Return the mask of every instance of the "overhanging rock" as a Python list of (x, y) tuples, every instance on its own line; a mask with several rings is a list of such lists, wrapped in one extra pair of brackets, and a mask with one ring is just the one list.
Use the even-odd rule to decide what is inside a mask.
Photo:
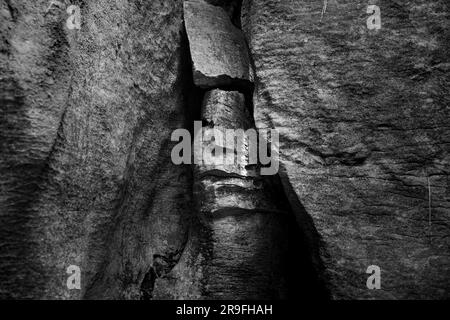
[(193, 71), (194, 83), (199, 87), (208, 89), (227, 86), (248, 87), (252, 86), (253, 78), (245, 38), (240, 30), (234, 26), (225, 10), (219, 7), (208, 4), (200, 0), (184, 2), (184, 14), (185, 24), (190, 46), (191, 57), (193, 64)]

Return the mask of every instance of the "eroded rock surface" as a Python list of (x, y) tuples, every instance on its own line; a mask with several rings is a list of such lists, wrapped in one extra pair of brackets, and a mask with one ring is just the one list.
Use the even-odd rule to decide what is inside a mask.
[[(200, 149), (194, 143), (195, 154), (201, 154), (202, 158), (194, 170), (198, 175), (202, 175), (211, 171), (216, 171), (243, 176), (253, 176), (257, 173), (255, 167), (257, 158), (251, 159), (250, 156), (251, 151), (254, 155), (257, 153), (257, 131), (248, 132), (252, 125), (251, 117), (246, 105), (244, 94), (236, 91), (227, 91), (217, 89), (206, 92), (201, 109), (201, 121), (206, 125), (201, 128), (201, 143), (199, 142)], [(240, 130), (239, 134), (233, 130)], [(230, 133), (233, 137), (228, 136)]]
[(232, 85), (237, 86), (249, 87), (253, 81), (247, 47), (244, 36), (240, 30), (234, 26), (225, 10), (218, 6), (211, 5), (201, 0), (184, 1), (184, 16), (186, 29), (190, 45), (191, 56), (193, 65), (194, 81), (197, 86), (204, 88), (215, 88)]
[[(286, 268), (289, 246), (286, 230), (288, 229), (288, 214), (280, 209), (272, 201), (270, 193), (266, 192), (263, 181), (255, 172), (250, 173), (245, 167), (248, 151), (242, 143), (243, 157), (234, 157), (234, 164), (223, 164), (227, 152), (235, 153), (234, 136), (231, 145), (226, 144), (225, 153), (214, 153), (214, 161), (221, 159), (221, 163), (213, 163), (211, 158), (204, 157), (203, 162), (195, 165), (193, 196), (195, 206), (196, 222), (191, 230), (187, 245), (179, 262), (167, 276), (157, 280), (155, 284), (155, 297), (173, 299), (274, 299), (286, 298), (288, 293)], [(202, 110), (203, 133), (217, 129), (225, 135), (225, 129), (241, 129), (248, 128), (251, 122), (250, 114), (247, 109), (244, 95), (234, 91), (224, 91), (216, 89), (205, 94)], [(208, 139), (203, 146), (214, 145), (222, 146), (217, 139), (213, 142)]]
[(202, 108), (202, 120), (213, 126), (217, 126), (229, 129), (248, 129), (252, 126), (250, 113), (246, 105), (244, 94), (236, 91), (226, 91), (217, 89), (206, 92)]
[[(115, 275), (114, 283), (104, 281), (108, 295), (91, 294), (92, 297), (123, 298), (139, 298), (136, 287), (150, 270), (156, 255), (165, 259), (175, 258), (186, 236), (185, 203), (191, 183), (185, 169), (171, 165), (169, 143), (172, 130), (184, 126), (183, 76), (189, 69), (183, 69), (181, 43), (182, 25), (182, 4), (178, 1), (76, 1), (81, 7), (81, 29), (68, 30), (66, 5), (49, 7), (50, 1), (13, 1), (1, 0), (0, 91), (0, 243), (0, 298), (30, 298), (75, 299), (82, 298), (94, 279)], [(74, 264), (81, 268), (81, 290), (68, 290), (66, 268)]]
[[(382, 30), (367, 30), (367, 1), (329, 1), (321, 19), (323, 0), (244, 0), (242, 20), (258, 74), (253, 108), (250, 100), (253, 78), (246, 42), (240, 30), (239, 1), (213, 0), (182, 1), (100, 0), (75, 1), (81, 8), (81, 30), (67, 30), (67, 1), (49, 8), (50, 1), (0, 0), (0, 298), (50, 299), (196, 299), (295, 298), (299, 301), (330, 295), (334, 298), (449, 298), (449, 237), (450, 187), (449, 172), (450, 114), (448, 92), (449, 55), (448, 4), (445, 0), (397, 2), (375, 1), (381, 8)], [(205, 129), (217, 127), (246, 129), (254, 126), (253, 111), (259, 128), (277, 128), (281, 134), (281, 176), (264, 179), (242, 167), (196, 167), (192, 178), (190, 168), (171, 164), (171, 131), (185, 126), (191, 110), (186, 109), (186, 93), (205, 93), (192, 87), (192, 82), (207, 90), (200, 118)], [(71, 264), (81, 267), (81, 290), (67, 290), (67, 269)], [(367, 290), (368, 265), (381, 267), (381, 290)], [(189, 54), (183, 28), (184, 8), (194, 74), (191, 80)]]
[[(280, 153), (284, 171), (281, 177), (290, 198), (297, 197), (311, 217), (323, 242), (320, 252), (328, 274), (328, 286), (334, 298), (449, 298), (450, 278), (449, 244), (450, 193), (450, 141), (449, 58), (448, 1), (411, 1), (407, 2), (375, 1), (381, 9), (382, 29), (370, 30), (366, 27), (367, 1), (329, 1), (321, 22), (323, 1), (245, 0), (242, 21), (256, 66), (255, 118), (258, 128), (277, 128), (280, 133)], [(381, 268), (381, 290), (368, 290), (366, 268), (374, 264)]]
[(235, 26), (240, 27), (240, 12), (242, 0), (199, 0), (201, 1), (205, 1), (208, 3), (213, 5), (222, 7), (228, 14), (232, 22)]

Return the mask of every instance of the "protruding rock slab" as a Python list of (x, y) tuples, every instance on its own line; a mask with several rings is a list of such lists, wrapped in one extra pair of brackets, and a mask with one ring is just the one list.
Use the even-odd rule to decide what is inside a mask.
[(264, 187), (263, 182), (257, 178), (248, 179), (229, 177), (206, 177), (203, 179), (197, 179), (194, 188), (194, 192), (197, 196), (196, 200), (201, 206), (199, 213), (205, 217), (214, 219), (223, 212), (244, 211), (253, 211), (258, 210), (266, 212), (279, 213), (280, 215), (285, 214), (278, 209), (272, 200), (271, 196), (267, 192)]
[(222, 8), (208, 4), (202, 1), (186, 1), (184, 4), (184, 16), (186, 29), (190, 45), (191, 56), (193, 64), (193, 71), (194, 83), (198, 86), (204, 88), (212, 88), (224, 86), (235, 86), (233, 85), (248, 87), (253, 81), (246, 42), (242, 32), (232, 24), (228, 14)]

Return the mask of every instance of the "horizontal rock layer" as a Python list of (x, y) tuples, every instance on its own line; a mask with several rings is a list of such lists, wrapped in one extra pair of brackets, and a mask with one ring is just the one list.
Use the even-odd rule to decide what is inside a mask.
[[(240, 147), (242, 153), (239, 157), (233, 139), (230, 145), (216, 139), (212, 143), (209, 136), (204, 144), (214, 144), (224, 151), (214, 153), (208, 161), (224, 157), (231, 152), (234, 158), (234, 164), (198, 164), (194, 170), (194, 187), (193, 192), (199, 223), (204, 231), (199, 237), (199, 254), (204, 260), (202, 264), (201, 287), (202, 297), (217, 299), (249, 299), (286, 298), (286, 276), (283, 272), (288, 250), (288, 243), (284, 232), (287, 228), (286, 219), (287, 215), (279, 210), (265, 191), (261, 178), (257, 177), (256, 171), (247, 168), (250, 152), (256, 153), (257, 148), (249, 151), (248, 140), (243, 138)], [(247, 129), (251, 124), (251, 117), (246, 105), (244, 95), (234, 91), (211, 90), (205, 94), (201, 117), (206, 126), (203, 131), (220, 130), (225, 138), (226, 129)], [(257, 147), (256, 139), (253, 144)]]

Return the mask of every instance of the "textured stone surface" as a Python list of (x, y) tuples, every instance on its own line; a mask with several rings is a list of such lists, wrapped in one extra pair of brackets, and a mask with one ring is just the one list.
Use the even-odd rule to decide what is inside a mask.
[(242, 129), (246, 130), (252, 127), (251, 116), (246, 105), (245, 97), (242, 93), (235, 91), (226, 91), (217, 89), (206, 92), (202, 106), (202, 120), (213, 126), (217, 126), (229, 129)]
[(214, 219), (210, 224), (211, 256), (208, 257), (205, 281), (206, 285), (204, 289), (208, 298), (219, 299), (273, 299), (286, 298), (286, 282), (282, 264), (287, 262), (283, 258), (287, 252), (287, 240), (283, 231), (286, 227), (281, 223), (279, 215), (260, 212), (244, 212), (233, 214), (229, 213)]
[[(281, 299), (298, 297), (307, 298), (318, 297), (321, 286), (312, 270), (310, 253), (304, 247), (293, 215), (283, 198), (280, 188), (273, 188), (269, 180), (259, 176), (256, 170), (247, 167), (249, 155), (248, 143), (244, 143), (244, 157), (236, 160), (235, 165), (195, 165), (193, 196), (197, 218), (197, 224), (191, 231), (188, 243), (178, 264), (166, 278), (156, 283), (155, 293), (164, 298), (217, 299)], [(212, 90), (205, 94), (201, 115), (204, 130), (219, 129), (239, 129), (243, 130), (254, 128), (254, 123), (243, 94), (234, 91)], [(227, 144), (226, 152), (236, 152)], [(221, 156), (219, 151), (214, 157)], [(221, 144), (216, 139), (214, 144)]]
[(191, 56), (193, 64), (194, 81), (197, 86), (204, 88), (214, 88), (233, 85), (248, 87), (253, 79), (251, 71), (247, 47), (244, 37), (241, 31), (233, 25), (227, 13), (220, 7), (209, 4), (200, 0), (184, 1), (184, 16), (186, 29), (190, 45)]
[[(47, 10), (50, 1), (0, 0), (0, 298), (112, 299), (295, 298), (299, 301), (331, 294), (333, 298), (449, 298), (449, 141), (449, 57), (448, 4), (445, 0), (396, 2), (373, 1), (381, 7), (382, 30), (366, 30), (367, 1), (330, 1), (321, 20), (323, 0), (246, 0), (242, 16), (257, 70), (254, 110), (258, 127), (277, 128), (281, 134), (282, 171), (279, 177), (250, 177), (241, 170), (193, 170), (170, 163), (170, 132), (185, 125), (187, 117), (199, 117), (206, 126), (253, 127), (249, 94), (252, 80), (245, 43), (239, 28), (239, 1), (205, 0), (213, 5), (190, 0), (188, 18), (199, 56), (197, 67), (213, 74), (194, 73), (198, 86), (246, 91), (245, 100), (239, 92), (214, 90), (207, 93), (201, 116), (199, 100), (192, 110), (185, 108), (187, 92), (195, 102), (204, 92), (194, 88), (190, 73), (189, 50), (183, 34), (182, 1), (102, 0), (73, 1), (81, 7), (82, 30), (67, 30), (66, 4)], [(366, 267), (373, 264), (382, 267), (381, 290), (366, 290)], [(82, 291), (66, 289), (67, 266), (78, 265), (82, 271)]]
[(285, 271), (287, 264), (289, 245), (287, 235), (288, 217), (285, 213), (268, 210), (264, 210), (268, 205), (273, 206), (263, 189), (249, 186), (253, 181), (220, 177), (212, 178), (196, 179), (194, 195), (198, 217), (198, 223), (191, 231), (187, 245), (179, 262), (168, 276), (157, 280), (154, 293), (156, 297), (166, 299), (276, 299), (287, 298), (288, 275)]
[(255, 176), (259, 174), (256, 162), (256, 157), (250, 158), (251, 149), (253, 155), (257, 150), (257, 145), (251, 137), (257, 136), (255, 131), (247, 135), (243, 131), (235, 141), (229, 140), (218, 141), (216, 136), (226, 137), (226, 128), (216, 128), (204, 127), (202, 130), (203, 139), (201, 143), (201, 148), (194, 147), (198, 154), (202, 153), (202, 161), (193, 170), (200, 175), (216, 172), (216, 174), (230, 174), (245, 177)]
[[(449, 242), (450, 194), (450, 147), (449, 54), (448, 1), (373, 1), (381, 8), (382, 30), (367, 30), (367, 1), (330, 1), (321, 23), (322, 0), (309, 1), (289, 0), (245, 0), (242, 21), (255, 62), (256, 72), (255, 115), (257, 126), (275, 128), (280, 131), (281, 158), (284, 169), (281, 178), (291, 199), (297, 197), (312, 219), (323, 242), (320, 252), (328, 274), (328, 286), (333, 297), (338, 299), (349, 298), (449, 298), (450, 279)], [(367, 290), (365, 269), (370, 265), (379, 265), (382, 271), (381, 290)]]
[[(50, 1), (1, 1), (1, 13), (0, 72), (0, 244), (0, 298), (82, 298), (93, 279), (115, 275), (114, 283), (104, 281), (103, 288), (109, 289), (110, 297), (136, 298), (140, 295), (135, 288), (149, 270), (156, 254), (163, 258), (175, 256), (186, 236), (185, 212), (183, 206), (190, 184), (184, 168), (172, 166), (170, 160), (170, 135), (172, 130), (183, 125), (182, 75), (189, 73), (182, 68), (181, 57), (188, 55), (181, 50), (182, 4), (178, 1), (75, 1), (81, 6), (82, 24), (80, 30), (68, 30), (66, 26), (67, 14), (64, 6), (46, 11)], [(66, 268), (70, 265), (79, 265), (82, 272), (82, 290), (68, 290)], [(104, 261), (114, 264), (105, 272)]]
[[(201, 122), (207, 125), (202, 128), (202, 139), (201, 148), (196, 152), (203, 155), (202, 162), (195, 167), (195, 171), (199, 174), (204, 174), (212, 171), (216, 171), (243, 176), (256, 176), (256, 166), (249, 165), (250, 161), (249, 150), (257, 150), (257, 141), (251, 142), (251, 132), (245, 133), (252, 125), (251, 117), (246, 105), (244, 95), (236, 91), (226, 91), (217, 89), (206, 92), (201, 109)], [(234, 140), (227, 139), (227, 129), (238, 130), (242, 130), (240, 135), (235, 137)], [(256, 136), (256, 130), (252, 133)], [(219, 135), (223, 138), (221, 142)], [(214, 152), (210, 149), (215, 148)]]
[[(217, 299), (250, 299), (287, 298), (286, 274), (283, 272), (288, 254), (288, 240), (285, 233), (288, 215), (277, 208), (264, 188), (262, 178), (255, 177), (256, 173), (246, 168), (249, 154), (247, 141), (242, 144), (243, 151), (241, 159), (235, 156), (235, 165), (200, 164), (195, 166), (193, 197), (198, 219), (197, 234), (192, 238), (196, 240), (191, 268), (198, 270), (194, 278), (202, 298)], [(247, 108), (243, 94), (233, 91), (213, 90), (205, 94), (201, 113), (202, 121), (205, 126), (204, 130), (220, 129), (225, 136), (225, 129), (250, 129), (252, 120)], [(225, 153), (231, 152), (236, 153), (233, 147), (226, 144)], [(215, 153), (214, 158), (221, 157), (220, 153)], [(222, 146), (217, 139), (213, 143)]]
[[(242, 0), (199, 0), (201, 1), (205, 1), (208, 3), (213, 5), (222, 7), (228, 14), (231, 19), (232, 22), (235, 26), (240, 27), (240, 12)], [(193, 0), (189, 0), (187, 1), (191, 1)]]
[(228, 177), (206, 177), (197, 182), (194, 191), (197, 196), (197, 200), (201, 205), (201, 213), (211, 217), (218, 215), (222, 212), (226, 211), (241, 210), (252, 210), (271, 211), (275, 212), (279, 210), (273, 202), (270, 195), (266, 192), (260, 179), (247, 179)]
[[(258, 182), (253, 179), (234, 178), (223, 176), (217, 177), (211, 176), (202, 178), (196, 175), (194, 188), (195, 210), (198, 215), (198, 226), (193, 229), (188, 241), (190, 242), (184, 250), (182, 259), (167, 278), (162, 280), (161, 284), (157, 284), (155, 293), (164, 298), (227, 299), (282, 299), (288, 296), (287, 282), (290, 277), (285, 271), (289, 262), (289, 248), (288, 235), (289, 218), (288, 214), (278, 209), (261, 185), (255, 186)], [(159, 293), (162, 287), (174, 288)]]

